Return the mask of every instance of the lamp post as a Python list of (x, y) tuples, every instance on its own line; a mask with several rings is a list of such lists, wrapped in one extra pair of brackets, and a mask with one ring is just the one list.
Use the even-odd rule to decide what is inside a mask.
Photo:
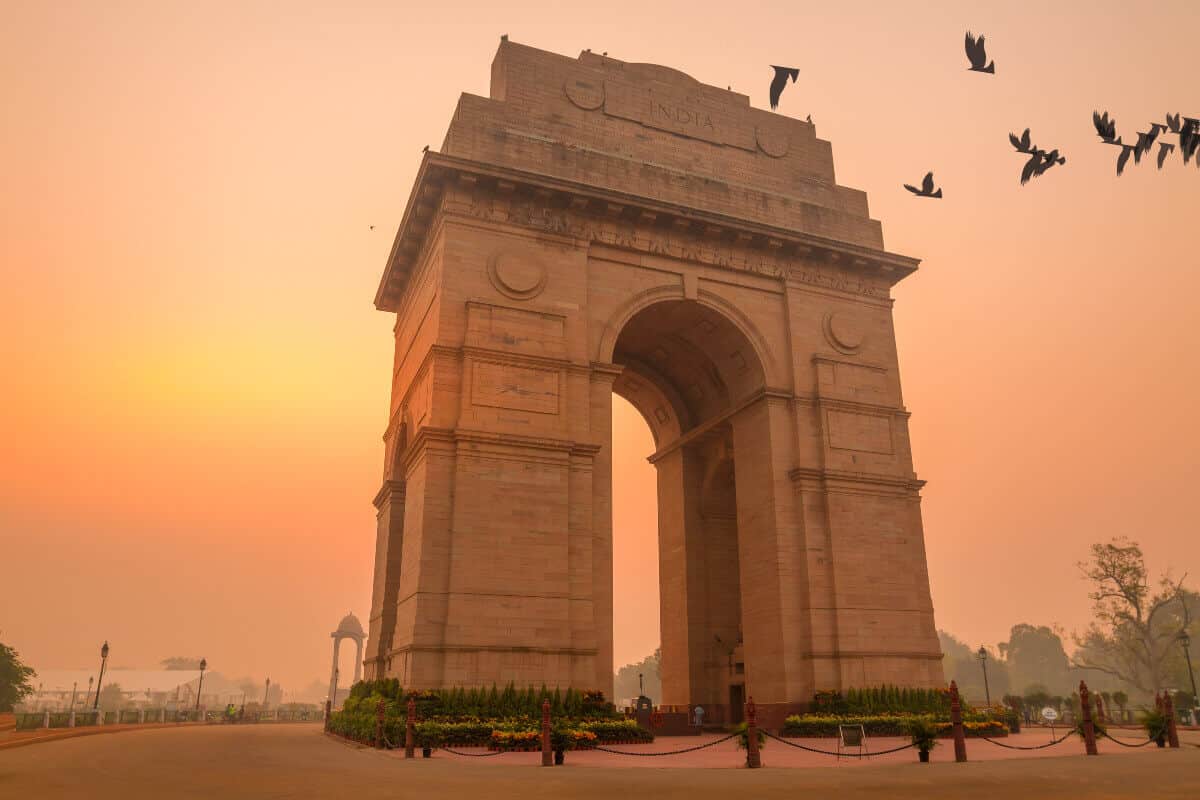
[(986, 702), (989, 708), (991, 707), (990, 696), (990, 690), (988, 681), (986, 665), (988, 657), (987, 649), (982, 645), (978, 651), (978, 657), (981, 663), (985, 688), (985, 692)]
[(204, 675), (207, 665), (206, 659), (202, 657), (199, 665), (200, 669), (200, 675), (196, 698), (195, 710), (199, 711), (201, 694)]
[(1177, 638), (1184, 651), (1189, 673), (1192, 688), (1193, 704), (1193, 708), (1200, 704), (1200, 697), (1197, 696), (1197, 689), (1195, 676), (1190, 658), (1190, 638), (1186, 631), (1182, 631)]
[(101, 691), (104, 672), (109, 651), (109, 646), (106, 640), (102, 646), (101, 650), (102, 662), (96, 686), (96, 691), (93, 708), (94, 710), (98, 709), (98, 703), (99, 695)]

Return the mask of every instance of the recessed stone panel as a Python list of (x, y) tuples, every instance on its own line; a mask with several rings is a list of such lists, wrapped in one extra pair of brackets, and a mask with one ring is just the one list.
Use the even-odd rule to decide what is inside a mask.
[(892, 440), (890, 418), (886, 416), (841, 410), (829, 410), (826, 416), (829, 444), (830, 448), (891, 455), (894, 451)]
[(556, 370), (536, 368), (486, 361), (477, 361), (472, 364), (472, 401), (474, 405), (545, 414), (557, 414), (559, 409), (559, 391), (560, 373)]

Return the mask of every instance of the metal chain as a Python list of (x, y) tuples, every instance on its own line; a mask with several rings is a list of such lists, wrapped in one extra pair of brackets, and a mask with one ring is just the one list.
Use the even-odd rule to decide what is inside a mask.
[(497, 751), (481, 753), (471, 753), (461, 752), (444, 746), (439, 749), (458, 756), (471, 757), (488, 757), (501, 755), (507, 752), (521, 752), (519, 751)]
[(898, 747), (883, 751), (859, 753), (830, 751), (809, 747), (774, 735), (765, 731), (763, 733), (769, 738), (795, 748), (815, 753), (843, 757), (855, 757), (853, 758), (876, 756), (889, 754), (902, 751), (916, 746), (912, 743)]
[(1154, 739), (1147, 739), (1139, 744), (1129, 744), (1112, 736), (1106, 732), (1102, 732), (1102, 735), (1107, 738), (1124, 747), (1137, 749), (1138, 748), (1143, 747), (1155, 741)]
[(1070, 731), (1057, 740), (1051, 740), (1050, 742), (1034, 746), (1025, 746), (1005, 744), (987, 737), (976, 737), (993, 744), (1007, 749), (1028, 751), (1044, 749), (1058, 744), (1075, 735), (1074, 731)]
[(582, 749), (595, 750), (620, 755), (650, 757), (676, 755), (701, 750), (731, 740), (740, 734), (735, 733), (705, 744), (673, 751), (655, 752), (633, 752), (616, 750), (597, 745), (584, 748)]

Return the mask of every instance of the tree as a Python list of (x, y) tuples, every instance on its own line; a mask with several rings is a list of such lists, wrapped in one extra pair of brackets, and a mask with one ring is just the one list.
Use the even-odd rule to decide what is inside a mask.
[(181, 657), (177, 656), (164, 659), (159, 662), (165, 670), (173, 671), (176, 670), (190, 670), (192, 671), (200, 669), (200, 658), (186, 657)]
[(618, 702), (624, 700), (637, 697), (639, 693), (639, 673), (643, 676), (645, 692), (648, 697), (657, 700), (661, 700), (661, 681), (660, 674), (661, 648), (657, 648), (654, 653), (639, 662), (623, 666), (614, 676), (614, 701)]
[(986, 688), (983, 676), (983, 666), (980, 662), (977, 651), (947, 632), (938, 630), (940, 646), (944, 655), (943, 668), (947, 682), (954, 680), (962, 696), (971, 701), (982, 705), (989, 693), (995, 703), (1006, 694), (1010, 693), (1011, 685), (1007, 663), (994, 651), (988, 651)]
[(25, 696), (33, 693), (34, 688), (30, 681), (36, 675), (35, 671), (22, 662), (17, 651), (0, 641), (0, 712), (11, 711), (16, 703), (21, 702)]
[(125, 699), (123, 691), (119, 683), (106, 683), (100, 691), (99, 696), (99, 708), (103, 711), (112, 711), (119, 710), (125, 703)]
[(1036, 626), (1022, 623), (1011, 627), (1009, 642), (999, 644), (1000, 653), (1004, 656), (1008, 665), (1011, 682), (1014, 687), (1026, 687), (1032, 684), (1040, 684), (1061, 691), (1071, 689), (1070, 663), (1058, 633), (1046, 626)]
[(1155, 693), (1166, 687), (1169, 668), (1179, 649), (1177, 637), (1189, 627), (1191, 610), (1182, 579), (1173, 582), (1168, 574), (1161, 577), (1156, 591), (1152, 591), (1142, 551), (1137, 543), (1124, 538), (1117, 538), (1105, 544), (1098, 543), (1091, 546), (1091, 559), (1078, 565), (1085, 578), (1091, 581), (1094, 620), (1082, 637), (1077, 636), (1074, 663), (1078, 668), (1091, 669), (1112, 676), (1147, 693)]

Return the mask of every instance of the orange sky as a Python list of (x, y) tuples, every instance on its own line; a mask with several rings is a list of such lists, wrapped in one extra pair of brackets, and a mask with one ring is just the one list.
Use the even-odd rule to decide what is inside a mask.
[[(765, 108), (770, 62), (801, 68), (779, 111), (815, 120), (818, 136), (833, 142), (839, 183), (866, 190), (890, 250), (925, 259), (920, 272), (897, 287), (896, 322), (917, 473), (926, 480), (924, 515), (937, 624), (972, 642), (997, 642), (1016, 621), (1081, 627), (1089, 605), (1073, 566), (1092, 541), (1123, 533), (1142, 541), (1155, 567), (1200, 575), (1194, 504), (1200, 437), (1196, 313), (1200, 268), (1194, 245), (1200, 198), (1200, 171), (1173, 158), (1161, 173), (1147, 163), (1115, 178), (1115, 149), (1099, 145), (1089, 124), (1092, 108), (1108, 108), (1127, 140), (1170, 110), (1200, 117), (1193, 46), (1200, 6), (1186, 2), (1092, 2), (1030, 7), (990, 3), (693, 3), (513, 4), (62, 2), (0, 2), (1, 266), (5, 300), (0, 335), (5, 380), (0, 428), (1, 637), (40, 668), (91, 666), (101, 639), (113, 642), (113, 665), (148, 666), (167, 655), (206, 655), (215, 670), (268, 676), (291, 687), (328, 674), (329, 631), (349, 608), (367, 618), (389, 373), (392, 319), (371, 301), (424, 144), (439, 145), (460, 91), (485, 94), (498, 36), (572, 55), (586, 48), (677, 67), (710, 84), (731, 85)], [(635, 660), (656, 644), (655, 512), (649, 434), (632, 410), (615, 404), (617, 562), (641, 565), (618, 579), (616, 660)], [(1022, 189), (1005, 133), (1029, 126), (1037, 144), (1062, 150), (1068, 163)], [(985, 33), (997, 76), (968, 74), (961, 41), (966, 28)], [(942, 202), (918, 200), (900, 189), (933, 168), (946, 194)]]

